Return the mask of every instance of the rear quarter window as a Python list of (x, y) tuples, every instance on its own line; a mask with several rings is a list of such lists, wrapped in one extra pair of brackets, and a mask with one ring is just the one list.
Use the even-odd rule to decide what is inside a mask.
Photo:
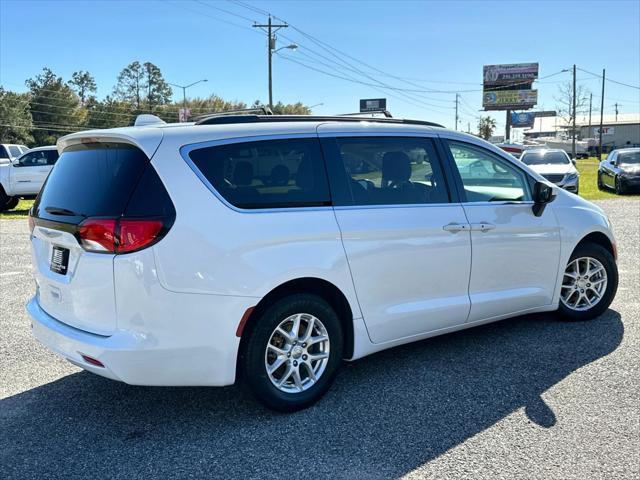
[(286, 139), (238, 143), (200, 148), (191, 151), (188, 156), (193, 164), (215, 190), (228, 202), (236, 207), (249, 209), (303, 207), (330, 205), (330, 196), (324, 164), (318, 139)]

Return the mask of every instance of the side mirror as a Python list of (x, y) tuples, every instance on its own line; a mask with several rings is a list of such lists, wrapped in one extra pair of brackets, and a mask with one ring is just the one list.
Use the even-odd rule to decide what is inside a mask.
[(547, 204), (553, 201), (556, 196), (553, 187), (543, 182), (537, 181), (534, 185), (533, 192), (533, 196), (534, 204), (532, 208), (534, 215), (538, 217), (542, 215)]

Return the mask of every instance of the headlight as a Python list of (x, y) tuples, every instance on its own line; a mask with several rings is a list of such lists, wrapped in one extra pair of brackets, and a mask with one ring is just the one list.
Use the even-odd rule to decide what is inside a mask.
[(570, 182), (577, 181), (579, 177), (580, 176), (576, 173), (570, 173), (572, 174), (567, 174), (565, 178), (565, 182)]

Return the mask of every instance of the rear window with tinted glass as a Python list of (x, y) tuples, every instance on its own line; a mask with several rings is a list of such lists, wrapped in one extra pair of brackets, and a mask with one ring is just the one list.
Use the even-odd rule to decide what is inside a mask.
[[(72, 221), (73, 217), (90, 216), (118, 216), (122, 214), (149, 161), (145, 154), (139, 149), (125, 144), (107, 143), (77, 145), (67, 148), (60, 156), (50, 174), (34, 206), (34, 214), (41, 218), (65, 222)], [(50, 214), (47, 210), (60, 212), (66, 210), (66, 215)]]
[(191, 151), (189, 157), (195, 166), (217, 192), (233, 205), (242, 208), (281, 208), (330, 205), (330, 197), (324, 165), (318, 139), (287, 139), (239, 143), (207, 147)]

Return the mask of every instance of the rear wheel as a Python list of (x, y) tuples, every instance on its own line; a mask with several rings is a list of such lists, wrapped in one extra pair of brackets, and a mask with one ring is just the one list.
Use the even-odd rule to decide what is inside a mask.
[(589, 243), (578, 246), (571, 256), (564, 272), (561, 289), (559, 311), (565, 320), (589, 320), (601, 314), (609, 307), (616, 293), (618, 282), (618, 273), (616, 264), (612, 254), (600, 245)]
[(270, 408), (281, 411), (294, 411), (305, 408), (316, 402), (330, 387), (342, 357), (343, 337), (340, 322), (336, 313), (323, 299), (315, 295), (303, 294), (295, 294), (282, 299), (267, 308), (255, 324), (247, 340), (242, 366), (244, 379), (257, 399)]
[(18, 198), (7, 195), (1, 184), (0, 186), (0, 211), (9, 210), (7, 209), (13, 208), (17, 205), (17, 201), (12, 205), (13, 200), (19, 200)]
[(21, 198), (13, 196), (15, 197), (10, 197), (9, 201), (3, 206), (4, 210), (10, 210), (16, 207), (18, 204)]

